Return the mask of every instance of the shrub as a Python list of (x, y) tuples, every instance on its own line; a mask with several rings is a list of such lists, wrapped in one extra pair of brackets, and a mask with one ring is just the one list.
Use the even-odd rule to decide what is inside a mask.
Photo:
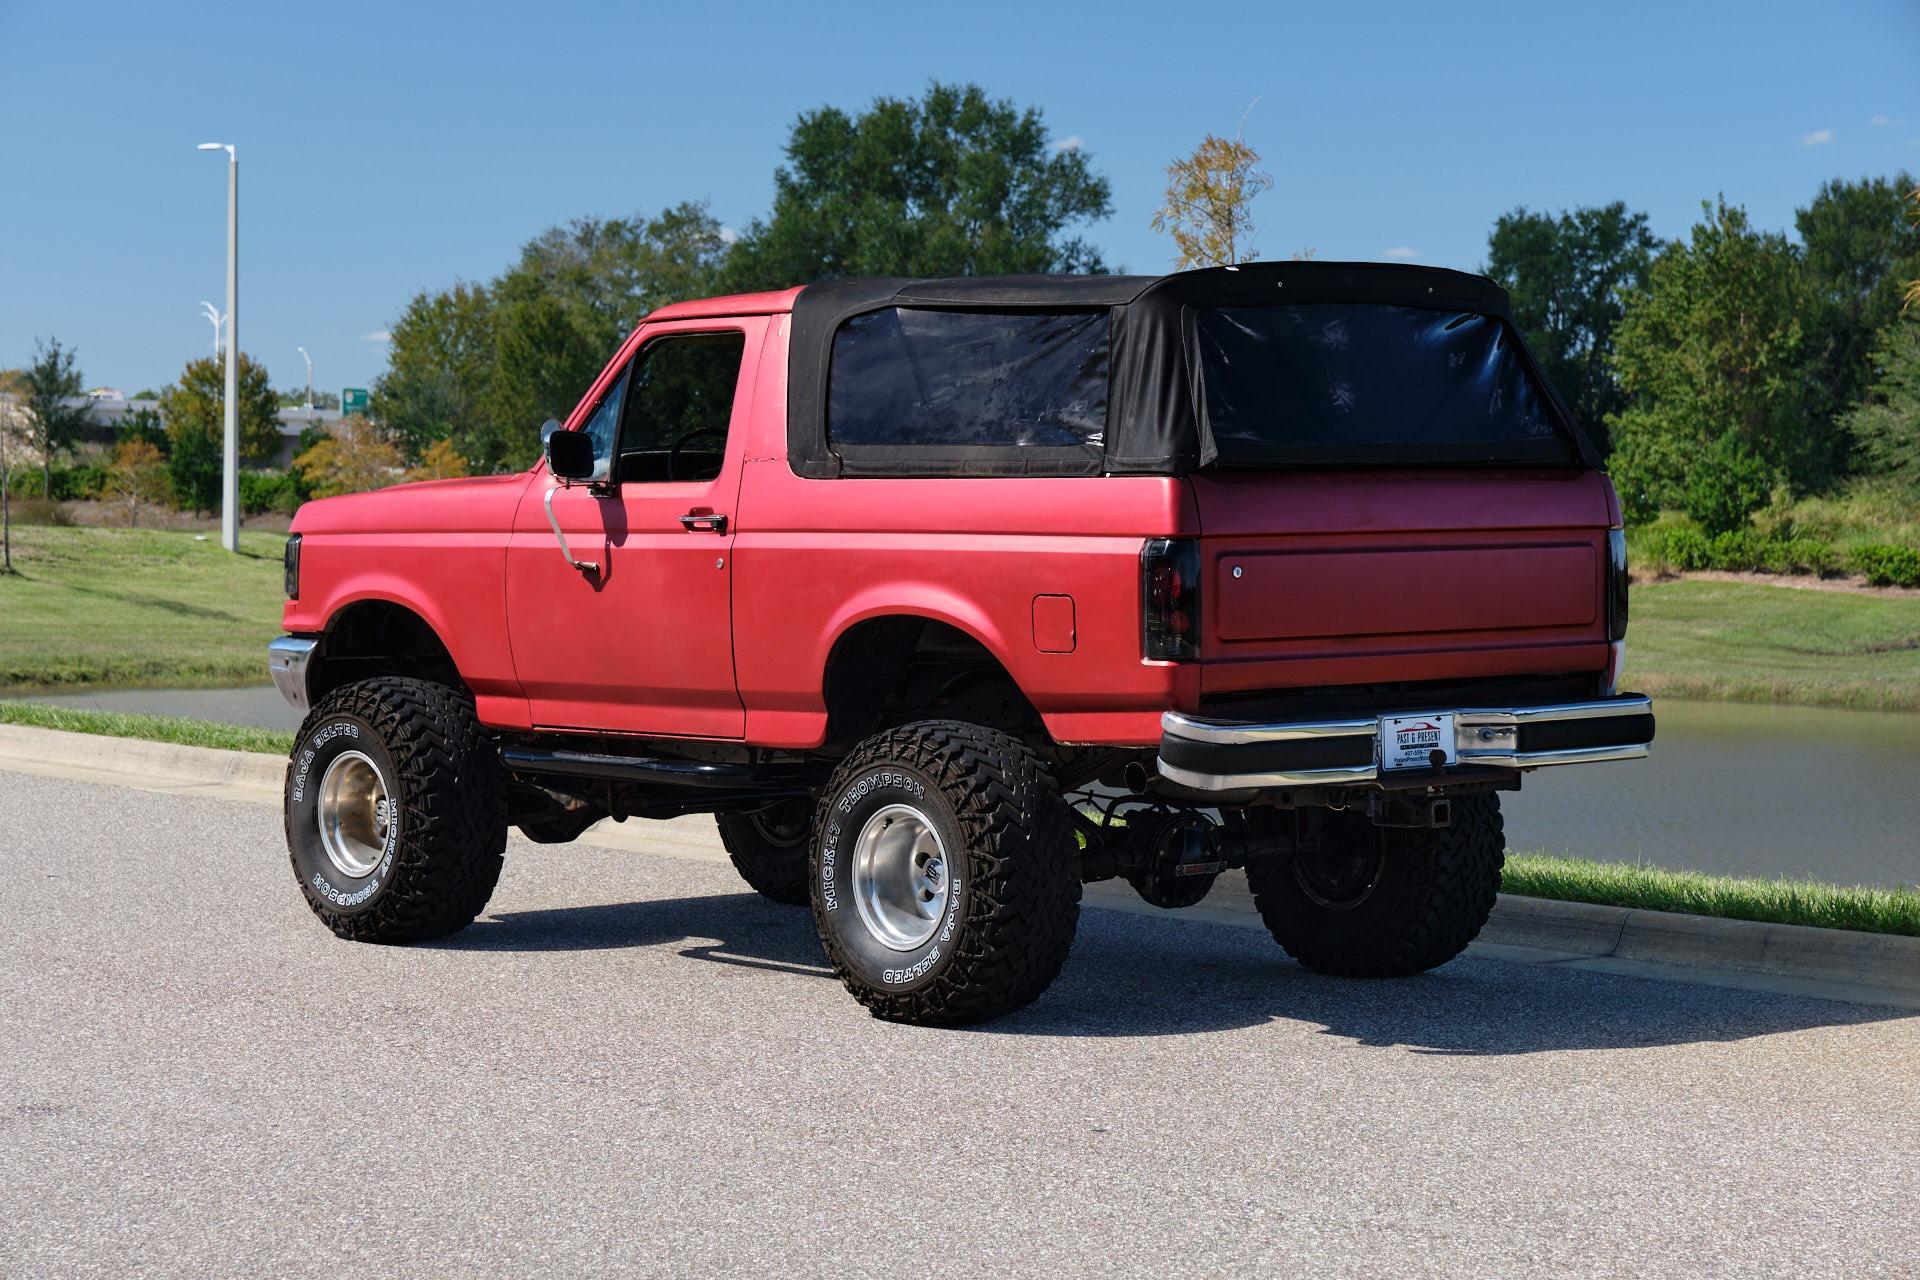
[(103, 466), (86, 465), (63, 469), (56, 469), (53, 473), (53, 497), (58, 500), (67, 501), (94, 499), (101, 497), (107, 485), (107, 468)]
[(1738, 529), (1732, 531), (1717, 533), (1710, 540), (1708, 568), (1734, 572), (1755, 572), (1767, 569), (1768, 543), (1754, 531), (1747, 529)]
[(1770, 537), (1753, 530), (1737, 530), (1709, 536), (1691, 524), (1656, 526), (1642, 531), (1630, 544), (1635, 564), (1651, 572), (1663, 568), (1681, 571), (1718, 570), (1735, 572), (1804, 573), (1825, 575), (1840, 571), (1843, 557), (1829, 540), (1810, 537)]
[(1713, 551), (1712, 541), (1697, 529), (1690, 527), (1681, 527), (1670, 530), (1666, 536), (1665, 557), (1677, 569), (1684, 571), (1696, 571), (1712, 567)]
[(1827, 540), (1809, 536), (1784, 539), (1780, 543), (1785, 549), (1786, 572), (1830, 576), (1840, 572), (1844, 559), (1834, 544)]
[(1685, 484), (1683, 504), (1687, 514), (1709, 533), (1724, 534), (1745, 528), (1753, 514), (1769, 503), (1776, 477), (1766, 462), (1731, 431), (1719, 438), (1690, 470)]
[(1854, 570), (1864, 575), (1874, 584), (1907, 587), (1920, 586), (1920, 549), (1886, 544), (1869, 544), (1854, 548), (1851, 564)]
[(250, 515), (270, 512), (291, 513), (303, 499), (304, 491), (296, 473), (273, 471), (242, 471), (238, 478), (240, 503), (243, 512)]

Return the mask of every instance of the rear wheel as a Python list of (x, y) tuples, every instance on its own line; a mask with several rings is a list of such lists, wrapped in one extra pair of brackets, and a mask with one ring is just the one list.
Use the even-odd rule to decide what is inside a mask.
[(816, 923), (828, 957), (852, 994), (881, 1018), (928, 1025), (957, 1025), (993, 1017), (1021, 1007), (1045, 991), (1065, 961), (1077, 923), (1081, 887), (1068, 810), (1050, 770), (1019, 740), (993, 730), (954, 721), (926, 721), (887, 731), (863, 742), (841, 763), (821, 800), (813, 831), (810, 883)]
[(719, 814), (716, 819), (721, 839), (735, 868), (750, 887), (774, 902), (795, 906), (808, 902), (808, 845), (815, 805), (811, 799), (797, 798), (749, 813)]
[(1318, 972), (1353, 977), (1408, 976), (1434, 968), (1458, 955), (1478, 934), (1495, 903), (1504, 859), (1504, 836), (1497, 795), (1455, 798), (1450, 826), (1433, 830), (1380, 827), (1354, 811), (1305, 811), (1291, 853), (1282, 852), (1248, 863), (1247, 876), (1260, 914), (1272, 935), (1297, 961)]
[(341, 687), (325, 697), (303, 723), (287, 770), (283, 814), (292, 868), (310, 907), (339, 937), (394, 944), (438, 937), (463, 928), (483, 909), (499, 877), (506, 834), (504, 793), (497, 754), (477, 723), (471, 701), (453, 688), (415, 679), (377, 678)]

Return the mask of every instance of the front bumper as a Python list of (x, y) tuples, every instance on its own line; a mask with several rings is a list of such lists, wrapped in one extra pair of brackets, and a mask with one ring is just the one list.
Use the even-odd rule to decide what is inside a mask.
[(307, 678), (308, 666), (319, 641), (313, 639), (284, 635), (269, 643), (269, 667), (274, 684), (285, 700), (304, 717), (310, 708)]
[(1650, 698), (1626, 694), (1603, 700), (1522, 707), (1394, 710), (1390, 716), (1453, 715), (1455, 761), (1442, 768), (1381, 770), (1379, 747), (1381, 715), (1290, 723), (1257, 723), (1204, 720), (1173, 712), (1164, 714), (1157, 772), (1168, 781), (1197, 791), (1218, 792), (1303, 786), (1442, 784), (1487, 776), (1492, 772), (1646, 757), (1655, 729)]

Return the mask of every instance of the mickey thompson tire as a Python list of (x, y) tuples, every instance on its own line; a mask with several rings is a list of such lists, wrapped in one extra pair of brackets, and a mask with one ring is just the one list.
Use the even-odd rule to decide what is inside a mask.
[(1081, 887), (1068, 810), (1051, 772), (1027, 747), (1006, 734), (954, 721), (925, 721), (886, 731), (860, 744), (838, 767), (815, 814), (809, 876), (815, 922), (828, 958), (850, 992), (879, 1018), (924, 1025), (958, 1025), (994, 1017), (1028, 1004), (1046, 989), (1065, 962), (1077, 925)]
[(303, 722), (287, 771), (283, 810), (290, 858), (297, 881), (312, 910), (340, 938), (398, 944), (439, 937), (464, 928), (483, 909), (499, 877), (506, 834), (505, 798), (498, 756), (482, 732), (468, 697), (448, 687), (414, 679), (386, 677), (349, 684), (327, 695)]
[(1246, 870), (1257, 908), (1273, 937), (1300, 963), (1318, 972), (1347, 977), (1405, 977), (1435, 968), (1459, 954), (1482, 929), (1495, 902), (1504, 860), (1504, 835), (1497, 795), (1472, 795), (1453, 800), (1451, 826), (1433, 830), (1375, 827), (1363, 814), (1327, 812), (1324, 847), (1317, 854), (1298, 847), (1292, 856), (1278, 855), (1250, 862)]
[(719, 834), (734, 866), (749, 886), (769, 900), (786, 905), (799, 905), (809, 902), (808, 848), (814, 810), (814, 803), (802, 797), (750, 813), (724, 813), (716, 815)]

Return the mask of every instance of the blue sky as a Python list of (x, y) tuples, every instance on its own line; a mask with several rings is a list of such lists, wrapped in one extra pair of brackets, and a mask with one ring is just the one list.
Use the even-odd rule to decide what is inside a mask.
[(194, 152), (201, 140), (236, 142), (242, 173), (241, 341), (285, 388), (305, 380), (297, 344), (314, 355), (318, 386), (366, 385), (385, 365), (380, 335), (416, 291), (496, 274), (539, 229), (580, 215), (650, 211), (685, 198), (707, 198), (723, 223), (737, 227), (768, 207), (781, 147), (795, 114), (822, 103), (857, 108), (879, 95), (916, 95), (930, 79), (969, 80), (1042, 111), (1058, 142), (1082, 146), (1113, 183), (1115, 214), (1089, 231), (1113, 265), (1146, 272), (1169, 266), (1169, 243), (1148, 228), (1168, 158), (1240, 123), (1277, 181), (1257, 209), (1261, 253), (1479, 266), (1492, 219), (1516, 205), (1549, 208), (1626, 199), (1665, 237), (1683, 234), (1704, 199), (1722, 191), (1763, 225), (1783, 229), (1824, 179), (1920, 170), (1920, 5), (1908, 0), (1780, 4), (999, 4), (366, 4), (127, 4), (0, 0), (0, 112), (10, 144), (0, 178), (0, 366), (25, 362), (38, 335), (77, 345), (87, 380), (132, 392), (168, 381), (212, 344), (198, 301), (224, 299), (224, 157)]

